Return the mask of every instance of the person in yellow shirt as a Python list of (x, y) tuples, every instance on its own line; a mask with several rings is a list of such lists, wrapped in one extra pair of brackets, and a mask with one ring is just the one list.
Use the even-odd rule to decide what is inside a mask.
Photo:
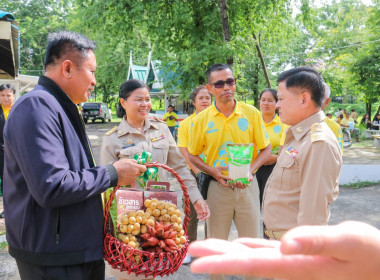
[[(1, 143), (0, 154), (0, 167), (1, 189), (1, 193), (3, 193), (3, 179), (4, 159), (4, 144), (3, 133), (5, 122), (8, 117), (10, 111), (14, 102), (15, 94), (15, 88), (10, 84), (4, 84), (0, 86), (0, 139)], [(3, 212), (1, 213), (0, 214), (0, 218), (4, 218), (4, 212)]]
[[(189, 158), (188, 145), (190, 135), (190, 126), (195, 116), (211, 105), (212, 99), (211, 95), (207, 89), (205, 85), (200, 85), (194, 89), (190, 96), (190, 100), (191, 100), (194, 107), (194, 111), (192, 115), (191, 115), (185, 119), (179, 124), (178, 133), (177, 145), (181, 153), (185, 159), (185, 160), (195, 178), (200, 170), (190, 162)], [(197, 240), (197, 235), (198, 221), (196, 212), (192, 204), (190, 204), (190, 211), (188, 227), (189, 244)], [(187, 254), (182, 264), (187, 264), (191, 262), (191, 255)], [(205, 227), (205, 233), (206, 231), (206, 225)], [(207, 233), (204, 234), (207, 236)]]
[(164, 114), (163, 121), (165, 121), (169, 129), (173, 136), (174, 137), (175, 126), (175, 122), (178, 120), (177, 115), (174, 111), (174, 107), (173, 105), (169, 105), (168, 108), (168, 112)]
[[(260, 212), (259, 203), (259, 191), (256, 178), (251, 174), (267, 161), (271, 151), (269, 138), (265, 130), (263, 121), (260, 112), (252, 106), (239, 102), (234, 98), (236, 87), (236, 81), (232, 69), (227, 64), (214, 64), (206, 71), (207, 89), (215, 99), (212, 105), (200, 113), (193, 119), (188, 147), (191, 162), (202, 171), (208, 174), (213, 178), (210, 182), (207, 195), (207, 201), (210, 211), (210, 217), (207, 221), (207, 238), (213, 238), (228, 239), (232, 221), (234, 221), (239, 237), (259, 237)], [(228, 153), (227, 144), (250, 144), (252, 143), (262, 152), (251, 162), (249, 179), (250, 184), (244, 185), (240, 182), (232, 184), (227, 183), (230, 179), (227, 169), (228, 163)], [(209, 279), (224, 279), (224, 275), (212, 275)], [(206, 163), (199, 157), (203, 153), (206, 157)]]
[[(343, 134), (342, 130), (340, 126), (337, 122), (334, 122), (328, 115), (330, 114), (326, 114), (325, 122), (334, 133), (337, 138), (342, 155), (343, 153), (343, 147), (344, 145)], [(330, 96), (331, 92), (330, 88), (327, 83), (323, 82), (323, 83), (325, 90), (324, 94), (324, 98), (322, 102), (322, 106), (321, 109), (324, 110), (328, 105), (330, 101)], [(330, 113), (331, 117), (333, 116)]]
[(351, 134), (355, 134), (357, 143), (358, 142), (360, 142), (359, 135), (360, 137), (360, 131), (359, 129), (354, 127), (355, 124), (353, 119), (350, 117), (350, 113), (348, 112), (347, 111), (345, 117), (341, 120), (340, 125), (342, 128), (343, 133), (347, 135), (350, 141), (352, 142), (351, 138)]
[(281, 121), (279, 117), (276, 113), (276, 104), (278, 100), (277, 95), (277, 90), (273, 89), (266, 89), (261, 92), (259, 96), (260, 100), (260, 108), (262, 117), (264, 122), (265, 128), (269, 136), (269, 139), (271, 144), (272, 152), (267, 162), (262, 166), (258, 169), (256, 175), (260, 191), (260, 206), (262, 202), (265, 185), (276, 163), (280, 146), (282, 137), (283, 137), (285, 141), (284, 132), (286, 127)]

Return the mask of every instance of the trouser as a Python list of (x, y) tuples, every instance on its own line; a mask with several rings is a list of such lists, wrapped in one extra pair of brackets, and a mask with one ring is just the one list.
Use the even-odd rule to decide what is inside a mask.
[(346, 135), (348, 139), (348, 141), (352, 142), (351, 141), (351, 134), (348, 128), (343, 128), (342, 131), (342, 133)]
[[(254, 178), (250, 185), (244, 189), (224, 187), (214, 180), (211, 180), (209, 187), (207, 201), (210, 211), (210, 217), (207, 221), (207, 236), (211, 238), (217, 238), (227, 240), (233, 220), (235, 222), (239, 237), (246, 237), (257, 238), (259, 234), (260, 209), (259, 204), (259, 191), (256, 178)], [(214, 280), (225, 279), (225, 275), (211, 275), (209, 279)], [(246, 277), (243, 279), (260, 279), (255, 277)]]
[[(197, 214), (195, 210), (194, 206), (191, 202), (190, 205), (190, 209), (189, 222), (187, 228), (187, 232), (189, 240), (189, 244), (197, 240), (198, 221)], [(207, 224), (205, 223), (204, 229), (205, 235), (205, 239), (207, 239)], [(190, 169), (191, 174), (196, 178), (196, 176), (192, 170)], [(184, 204), (183, 202), (183, 206), (184, 208)]]
[(168, 127), (173, 137), (174, 137), (175, 126), (174, 128), (174, 126), (172, 127), (168, 126), (170, 127)]
[(105, 280), (105, 265), (103, 260), (80, 264), (75, 265), (61, 266), (45, 266), (37, 265), (21, 261), (16, 259), (17, 264), (21, 280), (85, 280)]
[(272, 172), (275, 165), (275, 164), (271, 165), (263, 165), (257, 170), (256, 175), (257, 180), (260, 192), (260, 210), (261, 208), (263, 199), (263, 195), (266, 183), (269, 177)]

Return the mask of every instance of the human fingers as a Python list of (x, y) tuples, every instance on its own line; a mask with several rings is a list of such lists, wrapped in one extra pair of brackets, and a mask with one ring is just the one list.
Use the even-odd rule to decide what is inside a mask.
[(212, 255), (217, 255), (234, 252), (242, 252), (250, 249), (242, 244), (234, 243), (229, 241), (213, 238), (205, 240), (192, 242), (189, 247), (189, 254), (200, 257)]
[(239, 243), (251, 248), (279, 248), (281, 244), (281, 242), (276, 240), (268, 240), (260, 238), (239, 238), (232, 241), (238, 243)]
[[(380, 249), (380, 242), (379, 231), (375, 228), (366, 224), (358, 222), (346, 222), (335, 226), (304, 226), (293, 229), (286, 233), (282, 239), (281, 252), (284, 254), (298, 254), (313, 255), (328, 256), (343, 260), (349, 261), (353, 259), (362, 258), (366, 258), (372, 252), (376, 254)], [(378, 247), (374, 244), (379, 244)]]
[(210, 212), (207, 203), (202, 199), (198, 199), (194, 204), (194, 209), (196, 210), (197, 216), (198, 219), (203, 221), (210, 217)]

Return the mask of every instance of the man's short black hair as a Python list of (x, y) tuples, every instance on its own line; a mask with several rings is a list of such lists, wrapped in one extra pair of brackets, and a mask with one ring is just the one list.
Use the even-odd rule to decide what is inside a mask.
[(312, 100), (320, 107), (324, 98), (324, 90), (323, 79), (319, 72), (312, 68), (308, 67), (298, 67), (282, 72), (277, 79), (277, 83), (285, 82), (286, 88), (295, 87), (308, 90), (310, 92)]
[(0, 85), (0, 91), (2, 91), (6, 89), (13, 91), (13, 95), (14, 93), (15, 95), (16, 91), (13, 85), (11, 84), (4, 84)]
[(58, 60), (65, 56), (70, 59), (75, 63), (79, 65), (83, 60), (89, 50), (95, 51), (97, 44), (83, 35), (75, 32), (67, 31), (59, 31), (61, 32), (51, 33), (48, 36), (47, 48), (46, 48), (44, 68), (51, 64), (55, 64)]
[(170, 107), (174, 109), (174, 106), (172, 105), (168, 105), (168, 108), (170, 108)]
[(208, 83), (212, 82), (210, 80), (211, 73), (215, 71), (220, 71), (225, 69), (229, 69), (233, 72), (232, 68), (228, 65), (227, 64), (217, 63), (219, 64), (215, 64), (211, 66), (210, 66), (206, 72), (206, 76), (207, 82)]

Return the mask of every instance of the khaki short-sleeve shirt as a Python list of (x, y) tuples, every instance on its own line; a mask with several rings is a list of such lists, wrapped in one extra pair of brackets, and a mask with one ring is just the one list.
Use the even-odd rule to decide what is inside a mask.
[[(180, 154), (174, 139), (166, 124), (159, 121), (147, 119), (142, 132), (130, 126), (124, 118), (119, 125), (111, 130), (103, 137), (100, 158), (100, 163), (103, 165), (109, 164), (123, 158), (132, 158), (136, 154), (141, 154), (143, 150), (152, 153), (152, 162), (157, 161), (165, 164), (174, 169), (185, 182), (190, 199), (193, 203), (199, 199), (202, 198), (194, 178), (191, 174), (182, 155)], [(159, 168), (160, 180), (167, 180), (167, 172)]]
[(324, 121), (325, 117), (324, 112), (320, 112), (313, 115), (296, 125), (289, 128), (286, 132), (286, 139), (282, 150), (277, 160), (277, 164), (268, 180), (264, 193), (263, 202), (263, 218), (266, 228), (273, 231), (285, 231), (299, 225), (323, 225), (327, 224), (330, 214), (329, 206), (337, 197), (339, 190), (339, 176), (342, 163), (341, 153), (338, 142), (334, 134)]

